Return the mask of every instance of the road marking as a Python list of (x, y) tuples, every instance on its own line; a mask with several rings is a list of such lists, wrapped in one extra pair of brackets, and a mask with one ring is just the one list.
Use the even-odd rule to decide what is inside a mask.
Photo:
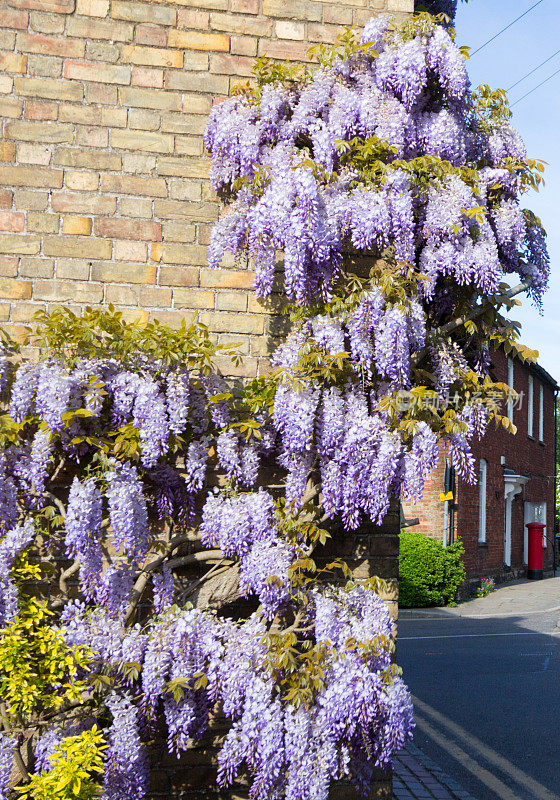
[[(462, 727), (424, 702), (413, 696), (413, 704), (422, 713), (429, 717), (465, 743), (473, 750), (514, 780), (520, 785), (529, 790), (535, 800), (560, 800), (559, 796), (553, 793), (504, 757), (497, 753), (476, 737), (470, 734)], [(438, 738), (437, 742), (443, 748), (451, 752), (450, 745), (447, 739), (432, 728)], [(505, 796), (495, 792), (506, 800), (517, 800), (517, 796), (509, 790), (509, 794)], [(477, 772), (475, 774), (489, 773), (471, 759), (476, 766)], [(420, 728), (422, 724), (431, 728), (427, 722), (418, 722)], [(471, 757), (466, 754), (467, 760)]]
[(554, 613), (560, 611), (560, 606), (556, 606), (545, 609), (528, 611), (506, 612), (490, 614), (478, 614), (467, 615), (469, 614), (460, 615), (460, 618), (467, 619), (471, 618), (474, 619), (495, 619), (511, 617), (516, 617), (525, 618), (523, 617), (539, 614), (545, 614)]
[(450, 741), (447, 736), (439, 734), (435, 728), (431, 726), (428, 722), (415, 714), (416, 725), (436, 743), (440, 747), (446, 751), (481, 783), (488, 789), (503, 800), (523, 800), (520, 796), (513, 793), (509, 787), (489, 771), (483, 767), (454, 742)]
[(421, 636), (405, 637), (399, 636), (396, 642), (419, 640), (446, 639), (467, 638), (501, 637), (534, 636), (550, 636), (553, 634), (546, 632), (518, 632), (496, 633), (470, 634), (459, 634), (439, 635)]
[(529, 611), (495, 612), (491, 614), (468, 614), (448, 612), (432, 616), (429, 614), (422, 615), (415, 617), (407, 616), (406, 610), (404, 614), (401, 609), (400, 613), (400, 619), (402, 622), (413, 621), (447, 621), (465, 619), (498, 619), (512, 617), (517, 617), (524, 618), (528, 616), (539, 614), (547, 614), (560, 611), (560, 605), (549, 608)]

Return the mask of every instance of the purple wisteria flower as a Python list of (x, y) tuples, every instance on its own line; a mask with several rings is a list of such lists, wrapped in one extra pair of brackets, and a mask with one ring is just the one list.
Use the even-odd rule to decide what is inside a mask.
[(22, 422), (26, 416), (32, 412), (39, 379), (39, 373), (37, 365), (22, 363), (17, 370), (11, 392), (10, 409), (10, 416), (17, 422)]
[(302, 450), (309, 450), (312, 444), (315, 415), (320, 396), (320, 390), (312, 386), (293, 387), (290, 382), (279, 384), (276, 394), (273, 413), (273, 417), (276, 428), (281, 435), (284, 447), (291, 451)]
[[(226, 738), (219, 756), (218, 783), (223, 786), (230, 784), (240, 771), (248, 766), (252, 777), (251, 795), (260, 800), (274, 796), (289, 798), (327, 800), (331, 782), (348, 774), (365, 789), (372, 782), (371, 766), (386, 767), (411, 734), (413, 726), (410, 695), (399, 678), (391, 681), (386, 678), (391, 662), (389, 642), (393, 634), (393, 625), (386, 604), (372, 592), (361, 586), (350, 591), (334, 590), (313, 593), (315, 635), (330, 654), (325, 661), (323, 684), (312, 706), (281, 705), (269, 675), (255, 670), (262, 656), (258, 649), (254, 617), (249, 619), (227, 642), (220, 673), (225, 714), (233, 718), (233, 726)], [(363, 655), (350, 643), (371, 641), (372, 637), (384, 643), (373, 653)]]
[(155, 380), (149, 377), (138, 380), (133, 405), (133, 417), (134, 425), (139, 429), (142, 447), (141, 461), (144, 467), (153, 467), (165, 451), (169, 433), (169, 424), (164, 396)]
[(206, 547), (217, 546), (228, 556), (239, 557), (247, 554), (255, 542), (260, 541), (272, 542), (276, 537), (275, 504), (271, 495), (262, 489), (257, 492), (244, 494), (235, 497), (227, 498), (220, 494), (208, 496), (202, 515), (202, 542)]
[(112, 533), (116, 546), (124, 550), (129, 559), (134, 562), (142, 560), (146, 555), (150, 540), (146, 500), (143, 491), (143, 486), (138, 474), (136, 467), (128, 464), (118, 464), (113, 471), (106, 474), (107, 484), (107, 496)]
[(204, 437), (200, 440), (194, 441), (190, 443), (185, 461), (185, 473), (184, 478), (187, 488), (190, 492), (194, 492), (198, 491), (203, 487), (205, 478), (208, 458), (208, 452), (210, 441), (210, 437)]
[(63, 735), (61, 731), (53, 728), (45, 730), (38, 738), (34, 748), (35, 766), (35, 773), (42, 773), (52, 768), (52, 764), (50, 760), (55, 751), (60, 744)]
[(95, 599), (99, 606), (109, 612), (111, 616), (122, 621), (126, 615), (130, 601), (135, 578), (135, 574), (128, 564), (123, 563), (119, 564), (114, 563), (107, 567), (96, 588)]
[(149, 781), (149, 768), (146, 752), (139, 735), (139, 715), (132, 698), (128, 693), (117, 694), (114, 690), (105, 702), (113, 718), (109, 732), (109, 747), (106, 758), (103, 782), (105, 800), (129, 800), (132, 796), (141, 800), (147, 795)]
[(290, 592), (290, 584), (288, 572), (296, 557), (296, 549), (288, 543), (279, 539), (270, 541), (258, 541), (254, 543), (251, 549), (241, 562), (240, 577), (240, 591), (246, 596), (251, 593), (257, 594), (267, 616), (272, 619), (281, 606), (288, 600)]
[(69, 409), (73, 386), (71, 377), (61, 364), (55, 361), (42, 363), (39, 368), (39, 373), (35, 404), (37, 414), (48, 426), (52, 431), (61, 430), (65, 426), (61, 416)]
[(165, 564), (162, 568), (161, 573), (155, 573), (152, 577), (154, 601), (154, 609), (156, 614), (162, 613), (167, 607), (173, 603), (174, 593), (174, 580), (172, 570)]
[(16, 524), (18, 515), (17, 498), (17, 489), (15, 481), (8, 471), (8, 461), (6, 452), (0, 454), (0, 535), (13, 528)]
[(117, 663), (123, 659), (123, 652), (124, 642), (121, 636), (122, 629), (120, 620), (113, 616), (105, 609), (97, 607), (90, 609), (81, 601), (72, 601), (63, 608), (60, 620), (62, 633), (67, 644), (71, 646), (85, 646), (94, 654), (96, 663), (101, 662)]
[(37, 495), (42, 495), (45, 490), (45, 484), (48, 473), (48, 467), (53, 447), (52, 434), (48, 427), (40, 427), (37, 431), (33, 440), (31, 451), (31, 457), (28, 466), (28, 476), (34, 490)]
[(6, 533), (0, 542), (0, 625), (4, 626), (10, 624), (18, 613), (18, 591), (11, 578), (11, 569), (18, 555), (32, 543), (34, 536), (34, 526), (32, 521), (28, 520), (23, 525), (15, 527)]
[[(214, 229), (210, 249), (210, 266), (217, 266), (226, 251), (254, 260), (257, 291), (265, 296), (271, 292), (278, 249), (282, 250), (285, 292), (299, 304), (327, 297), (349, 244), (360, 252), (381, 254), (391, 247), (398, 262), (416, 264), (420, 253), (420, 267), (435, 283), (440, 276), (453, 275), (463, 284), (473, 282), (483, 291), (494, 291), (502, 272), (492, 230), (484, 229), (478, 238), (476, 224), (463, 213), (481, 205), (485, 212), (490, 210), (487, 192), (499, 173), (501, 191), (511, 197), (522, 190), (516, 170), (503, 169), (508, 160), (523, 161), (527, 156), (520, 137), (504, 118), (473, 121), (469, 80), (463, 55), (448, 31), (439, 24), (425, 25), (413, 36), (391, 27), (384, 15), (375, 17), (365, 26), (362, 38), (379, 56), (369, 59), (365, 53), (321, 68), (308, 81), (289, 90), (281, 84), (265, 84), (260, 99), (253, 103), (245, 98), (231, 98), (213, 108), (205, 140), (212, 155), (215, 186), (231, 186), (238, 176), (253, 177), (260, 166), (268, 177), (256, 192), (248, 184), (237, 190), (231, 208)], [(356, 173), (347, 166), (340, 170), (341, 143), (359, 137), (375, 137), (395, 148), (395, 159), (429, 156), (455, 166), (475, 162), (481, 178), (474, 197), (473, 188), (464, 186), (466, 197), (460, 198), (461, 177), (450, 178), (451, 192), (439, 186), (431, 193), (417, 186), (399, 163), (378, 182), (356, 180)], [(314, 161), (326, 170), (329, 180), (319, 180), (306, 158), (308, 141)], [(426, 297), (433, 297), (433, 285), (427, 284)]]
[(179, 435), (183, 433), (187, 425), (190, 409), (189, 404), (191, 384), (188, 371), (184, 369), (177, 371), (171, 371), (167, 377), (166, 399), (169, 422), (169, 428), (172, 433)]
[(0, 733), (0, 800), (8, 800), (9, 779), (11, 773), (15, 749), (17, 745), (17, 741), (15, 737), (11, 737), (3, 733)]
[(81, 588), (87, 598), (93, 599), (97, 591), (103, 567), (103, 551), (101, 543), (102, 510), (102, 496), (93, 479), (81, 482), (75, 477), (70, 490), (65, 521), (65, 547), (70, 558), (79, 558)]

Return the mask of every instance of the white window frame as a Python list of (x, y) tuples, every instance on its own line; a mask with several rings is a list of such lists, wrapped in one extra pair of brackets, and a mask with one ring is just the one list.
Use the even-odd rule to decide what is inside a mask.
[(479, 520), (478, 543), (486, 543), (487, 539), (487, 469), (488, 465), (486, 459), (481, 459), (479, 463)]
[(539, 385), (539, 442), (544, 442), (544, 388), (542, 382)]
[[(513, 392), (514, 388), (514, 363), (512, 359), (508, 357), (507, 366), (507, 385)], [(507, 407), (507, 417), (511, 423), (513, 420), (513, 398), (508, 400)]]
[(533, 437), (534, 421), (534, 385), (533, 376), (529, 373), (528, 380), (528, 426), (527, 428), (528, 436)]

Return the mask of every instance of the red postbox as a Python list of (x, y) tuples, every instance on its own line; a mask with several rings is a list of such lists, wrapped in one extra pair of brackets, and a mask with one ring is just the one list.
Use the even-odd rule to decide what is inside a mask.
[(543, 533), (546, 526), (544, 523), (532, 522), (525, 525), (528, 529), (528, 565), (527, 578), (531, 580), (543, 579)]

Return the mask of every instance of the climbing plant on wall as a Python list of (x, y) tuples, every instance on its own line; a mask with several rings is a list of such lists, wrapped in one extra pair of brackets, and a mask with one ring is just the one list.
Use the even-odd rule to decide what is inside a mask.
[(377, 579), (356, 580), (340, 559), (320, 568), (316, 555), (328, 537), (382, 522), (394, 497), (419, 497), (443, 441), (462, 477), (474, 480), (470, 442), (493, 419), (508, 428), (497, 404), (508, 388), (491, 380), (490, 349), (499, 345), (528, 358), (507, 315), (515, 303), (509, 275), (540, 304), (550, 269), (540, 220), (520, 207), (520, 195), (539, 186), (542, 164), (528, 159), (502, 93), (482, 87), (472, 94), (462, 53), (440, 20), (421, 13), (397, 28), (384, 15), (370, 20), (361, 35), (351, 28), (332, 46), (315, 49), (316, 69), (257, 60), (254, 82), (212, 109), (206, 133), (213, 184), (228, 206), (212, 234), (208, 262), (218, 267), (226, 250), (255, 266), (255, 290), (264, 303), (283, 296), (291, 321), (291, 334), (275, 349), (272, 372), (241, 387), (217, 375), (216, 356), (236, 358), (235, 349), (216, 346), (205, 326), (195, 322), (175, 332), (162, 325), (126, 323), (115, 309), (40, 313), (25, 339), (40, 359), (20, 360), (16, 345), (6, 339), (1, 371), (0, 546), (0, 690), (1, 696), (0, 797), (126, 799), (149, 794), (151, 745), (164, 735), (171, 752), (180, 754), (222, 719), (230, 725), (218, 757), (217, 783), (221, 788), (248, 772), (252, 797), (326, 800), (331, 782), (347, 776), (366, 789), (377, 766), (387, 766), (412, 731), (410, 696), (392, 659), (392, 624)]

